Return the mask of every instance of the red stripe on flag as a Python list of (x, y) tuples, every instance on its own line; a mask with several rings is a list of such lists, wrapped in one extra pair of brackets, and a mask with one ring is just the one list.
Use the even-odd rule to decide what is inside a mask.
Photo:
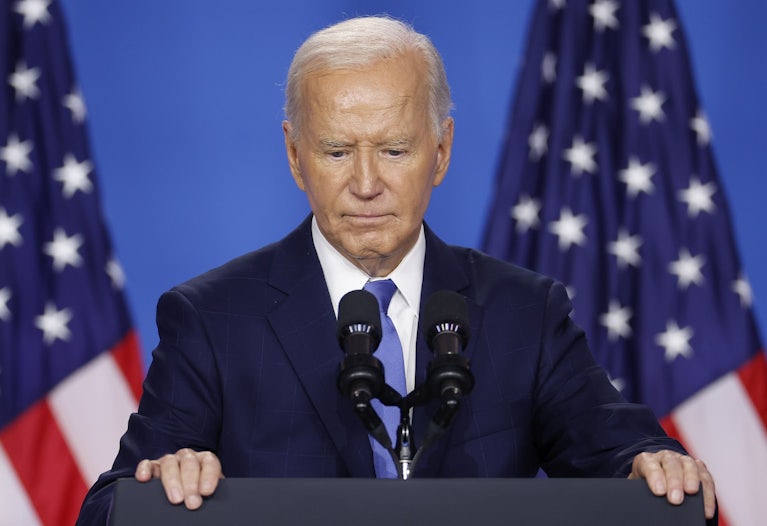
[(112, 356), (122, 372), (137, 402), (141, 397), (144, 374), (138, 337), (135, 331), (131, 329), (126, 336), (111, 349)]
[(47, 526), (59, 526), (63, 524), (73, 524), (77, 518), (80, 507), (88, 488), (46, 401), (40, 401), (18, 417), (0, 433), (0, 440), (43, 524)]
[(738, 374), (742, 383), (750, 398), (755, 410), (759, 416), (763, 426), (767, 432), (767, 357), (763, 351), (760, 351), (749, 361), (738, 370)]
[(680, 442), (684, 445), (683, 441), (681, 437), (678, 429), (675, 424), (673, 420), (669, 415), (660, 420), (660, 423), (663, 428), (668, 436), (674, 438)]

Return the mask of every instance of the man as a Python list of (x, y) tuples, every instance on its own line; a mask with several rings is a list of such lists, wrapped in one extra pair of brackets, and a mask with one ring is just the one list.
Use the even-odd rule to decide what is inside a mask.
[[(284, 132), (289, 166), (298, 187), (306, 193), (313, 214), (283, 240), (227, 263), (162, 295), (156, 313), (160, 338), (147, 378), (138, 414), (132, 416), (112, 470), (101, 477), (84, 501), (80, 523), (104, 523), (111, 496), (111, 481), (131, 474), (141, 481), (160, 477), (170, 501), (195, 510), (223, 477), (380, 477), (366, 431), (335, 384), (341, 353), (336, 337), (337, 306), (342, 296), (376, 278), (389, 278), (397, 287), (388, 309), (402, 345), (408, 391), (423, 383), (430, 354), (417, 324), (421, 301), (440, 289), (454, 290), (466, 298), (473, 335), (466, 349), (477, 382), (448, 432), (425, 453), (413, 472), (416, 477), (530, 477), (541, 467), (551, 476), (616, 476), (645, 479), (653, 492), (676, 504), (703, 485), (706, 516), (714, 515), (714, 484), (706, 467), (666, 436), (648, 409), (625, 402), (594, 362), (581, 330), (569, 319), (571, 307), (563, 287), (552, 280), (471, 250), (448, 246), (422, 223), (432, 189), (441, 183), (449, 166), (454, 129), (449, 91), (441, 60), (429, 40), (402, 23), (381, 16), (348, 20), (312, 35), (296, 53), (288, 75)], [(416, 440), (434, 412), (434, 405), (413, 410)]]

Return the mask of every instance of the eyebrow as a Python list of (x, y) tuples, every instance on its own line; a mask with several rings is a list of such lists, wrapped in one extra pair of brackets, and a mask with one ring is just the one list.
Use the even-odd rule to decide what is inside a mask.
[[(410, 145), (412, 143), (412, 139), (408, 137), (399, 137), (386, 140), (376, 144), (375, 146), (379, 147), (383, 146), (390, 147), (397, 147)], [(331, 148), (345, 148), (353, 145), (354, 143), (345, 141), (328, 138), (320, 139), (320, 145)]]
[(379, 146), (385, 146), (392, 147), (407, 146), (412, 143), (412, 139), (408, 137), (398, 137), (400, 138), (395, 138), (387, 140), (376, 145)]
[(341, 148), (351, 146), (351, 143), (343, 141), (326, 138), (320, 140), (320, 145), (331, 148)]

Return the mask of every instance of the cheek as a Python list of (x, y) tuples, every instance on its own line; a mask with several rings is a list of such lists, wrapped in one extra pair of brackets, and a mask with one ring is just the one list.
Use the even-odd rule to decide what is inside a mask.
[(337, 207), (336, 202), (339, 200), (343, 190), (328, 183), (326, 184), (319, 183), (315, 180), (305, 181), (305, 191), (311, 208), (316, 215), (323, 215), (329, 218), (333, 216)]

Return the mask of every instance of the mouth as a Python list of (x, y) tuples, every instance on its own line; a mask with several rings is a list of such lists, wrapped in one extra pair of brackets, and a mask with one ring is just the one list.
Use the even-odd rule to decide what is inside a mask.
[(374, 225), (388, 221), (392, 216), (392, 214), (384, 213), (354, 213), (352, 214), (346, 214), (345, 218), (355, 224)]

